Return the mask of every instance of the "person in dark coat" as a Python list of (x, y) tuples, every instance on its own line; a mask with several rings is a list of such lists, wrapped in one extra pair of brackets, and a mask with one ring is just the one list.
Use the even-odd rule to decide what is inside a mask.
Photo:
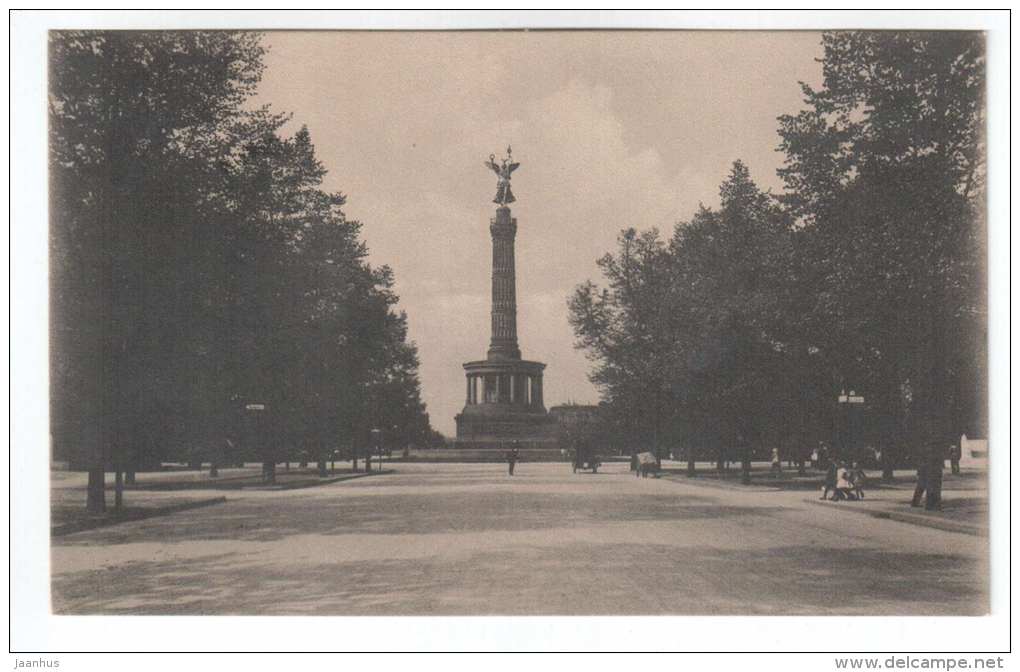
[(513, 477), (516, 463), (519, 459), (518, 449), (515, 447), (506, 452), (506, 458), (508, 465), (508, 474)]
[(917, 471), (917, 479), (913, 496), (911, 503), (911, 507), (920, 507), (922, 498), (928, 487), (928, 475), (929, 467), (925, 460), (921, 458)]
[(838, 475), (838, 463), (834, 460), (828, 463), (829, 464), (823, 484), (823, 493), (820, 499), (824, 500), (828, 498), (829, 491), (832, 490), (835, 497)]
[(925, 509), (931, 511), (942, 511), (941, 493), (942, 489), (944, 458), (944, 454), (940, 451), (933, 451), (928, 460), (928, 468), (926, 482)]

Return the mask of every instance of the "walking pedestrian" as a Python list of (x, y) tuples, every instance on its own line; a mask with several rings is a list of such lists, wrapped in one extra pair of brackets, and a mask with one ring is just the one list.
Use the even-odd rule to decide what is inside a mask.
[(959, 444), (950, 445), (950, 453), (951, 471), (953, 475), (960, 475), (960, 461), (962, 452)]
[(508, 472), (509, 476), (513, 476), (514, 472), (515, 466), (519, 458), (518, 449), (515, 447), (507, 452), (506, 457), (508, 465)]
[(922, 456), (918, 464), (916, 484), (911, 503), (911, 507), (920, 507), (922, 498), (928, 487), (928, 474), (929, 468)]
[(828, 498), (829, 491), (832, 490), (835, 496), (838, 474), (838, 467), (837, 462), (833, 461), (829, 463), (823, 485), (823, 493), (820, 499), (824, 500)]

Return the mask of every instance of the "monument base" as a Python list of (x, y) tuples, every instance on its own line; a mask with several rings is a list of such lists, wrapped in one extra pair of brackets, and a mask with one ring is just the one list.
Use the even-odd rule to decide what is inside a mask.
[(519, 449), (557, 448), (557, 422), (544, 408), (542, 394), (542, 373), (545, 367), (544, 363), (515, 359), (491, 358), (464, 364), (468, 384), (466, 404), (462, 412), (456, 416), (457, 438), (454, 445), (459, 448), (505, 450), (515, 446)]
[(535, 411), (517, 408), (509, 404), (481, 404), (466, 407), (462, 413), (456, 416), (457, 436), (454, 446), (458, 448), (504, 450), (514, 447), (521, 449), (558, 448), (556, 419), (548, 414), (544, 409)]

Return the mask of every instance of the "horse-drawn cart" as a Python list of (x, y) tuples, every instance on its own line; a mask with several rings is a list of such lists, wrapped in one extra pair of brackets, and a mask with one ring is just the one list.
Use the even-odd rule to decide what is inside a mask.
[(579, 470), (590, 470), (594, 473), (597, 473), (598, 468), (601, 464), (600, 458), (590, 446), (578, 446), (574, 452), (573, 461), (573, 472), (575, 473)]
[(636, 455), (636, 466), (635, 475), (638, 477), (646, 477), (651, 474), (658, 478), (659, 464), (652, 452), (643, 452)]

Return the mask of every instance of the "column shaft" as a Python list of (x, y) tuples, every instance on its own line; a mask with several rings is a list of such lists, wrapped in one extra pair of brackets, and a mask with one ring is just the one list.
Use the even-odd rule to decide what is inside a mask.
[(492, 270), (491, 339), (488, 357), (520, 359), (520, 351), (517, 343), (516, 316), (515, 262), (514, 245), (516, 230), (516, 220), (510, 217), (510, 209), (502, 206), (491, 221), (490, 230), (492, 237)]

